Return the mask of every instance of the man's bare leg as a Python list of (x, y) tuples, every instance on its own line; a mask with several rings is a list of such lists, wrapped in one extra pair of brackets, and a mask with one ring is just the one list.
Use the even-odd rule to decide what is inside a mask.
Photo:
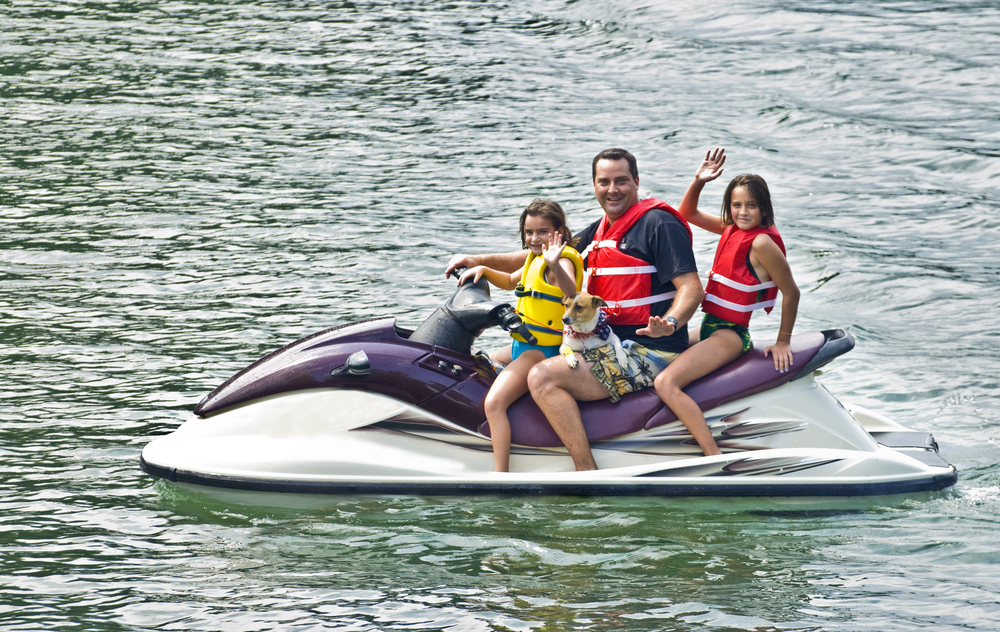
[(569, 369), (564, 355), (550, 358), (532, 367), (528, 376), (528, 385), (533, 397), (572, 457), (576, 471), (597, 469), (583, 425), (577, 401), (594, 401), (609, 398), (610, 394), (604, 386), (593, 374), (590, 369), (592, 363), (586, 363), (580, 355), (576, 354), (579, 364), (577, 369)]

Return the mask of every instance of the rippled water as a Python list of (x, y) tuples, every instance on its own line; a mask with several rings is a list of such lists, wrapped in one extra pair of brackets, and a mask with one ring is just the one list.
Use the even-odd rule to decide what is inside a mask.
[[(0, 626), (5, 630), (997, 630), (1000, 626), (998, 422), (1000, 275), (1000, 11), (995, 2), (835, 2), (655, 3), (586, 0), (523, 2), (106, 2), (14, 0), (0, 4), (0, 342), (4, 378), (0, 392)], [(243, 498), (215, 499), (148, 478), (136, 466), (141, 447), (183, 422), (202, 395), (257, 357), (308, 332), (373, 315), (397, 314), (402, 324), (413, 326), (449, 293), (441, 273), (451, 252), (512, 249), (516, 214), (535, 195), (558, 199), (578, 228), (600, 215), (588, 182), (591, 156), (616, 144), (638, 155), (642, 187), (677, 203), (701, 154), (716, 144), (728, 149), (727, 172), (758, 171), (768, 180), (802, 295), (798, 331), (844, 326), (858, 339), (857, 349), (827, 368), (824, 383), (841, 396), (937, 436), (944, 457), (960, 468), (960, 483), (944, 493), (805, 506), (774, 500), (351, 497), (285, 499), (286, 507), (256, 506)], [(706, 270), (715, 245), (702, 233), (695, 246)], [(760, 336), (777, 330), (773, 316), (754, 326)], [(705, 207), (717, 205), (721, 185), (703, 195)]]

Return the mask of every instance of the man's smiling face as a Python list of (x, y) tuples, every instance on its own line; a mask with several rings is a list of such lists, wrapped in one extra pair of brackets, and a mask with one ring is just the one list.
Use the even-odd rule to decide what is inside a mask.
[(620, 217), (630, 208), (639, 201), (638, 194), (638, 178), (632, 178), (627, 160), (616, 160), (600, 159), (596, 165), (594, 183), (595, 195), (599, 203), (606, 213), (608, 220), (612, 223)]

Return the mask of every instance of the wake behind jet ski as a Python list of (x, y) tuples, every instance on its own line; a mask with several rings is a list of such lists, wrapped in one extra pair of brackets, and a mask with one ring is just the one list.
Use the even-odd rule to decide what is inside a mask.
[(184, 484), (218, 488), (301, 493), (666, 495), (670, 496), (863, 496), (940, 490), (957, 482), (957, 470), (941, 458), (932, 435), (910, 430), (874, 412), (842, 404), (815, 379), (818, 369), (855, 346), (852, 336), (840, 329), (794, 335), (790, 344), (800, 370), (778, 373), (757, 349), (684, 389), (701, 407), (723, 455), (707, 457), (653, 389), (625, 396), (620, 402), (581, 402), (580, 410), (599, 471), (575, 472), (571, 459), (529, 393), (511, 405), (511, 473), (495, 473), (483, 402), (496, 374), (487, 356), (473, 347), (476, 338), (492, 325), (531, 336), (510, 304), (491, 300), (486, 280), (460, 286), (450, 300), (413, 331), (398, 326), (392, 316), (339, 326), (305, 337), (257, 361), (222, 384), (196, 405), (194, 416), (173, 433), (150, 442), (141, 453), (141, 468), (151, 475)]

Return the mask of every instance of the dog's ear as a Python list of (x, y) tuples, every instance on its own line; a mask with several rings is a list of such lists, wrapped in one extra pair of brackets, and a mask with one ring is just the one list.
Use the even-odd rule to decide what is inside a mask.
[(592, 296), (591, 301), (593, 308), (606, 307), (607, 304), (601, 297), (597, 296)]
[(568, 306), (573, 299), (567, 296), (563, 296), (561, 300), (561, 304), (564, 306)]

